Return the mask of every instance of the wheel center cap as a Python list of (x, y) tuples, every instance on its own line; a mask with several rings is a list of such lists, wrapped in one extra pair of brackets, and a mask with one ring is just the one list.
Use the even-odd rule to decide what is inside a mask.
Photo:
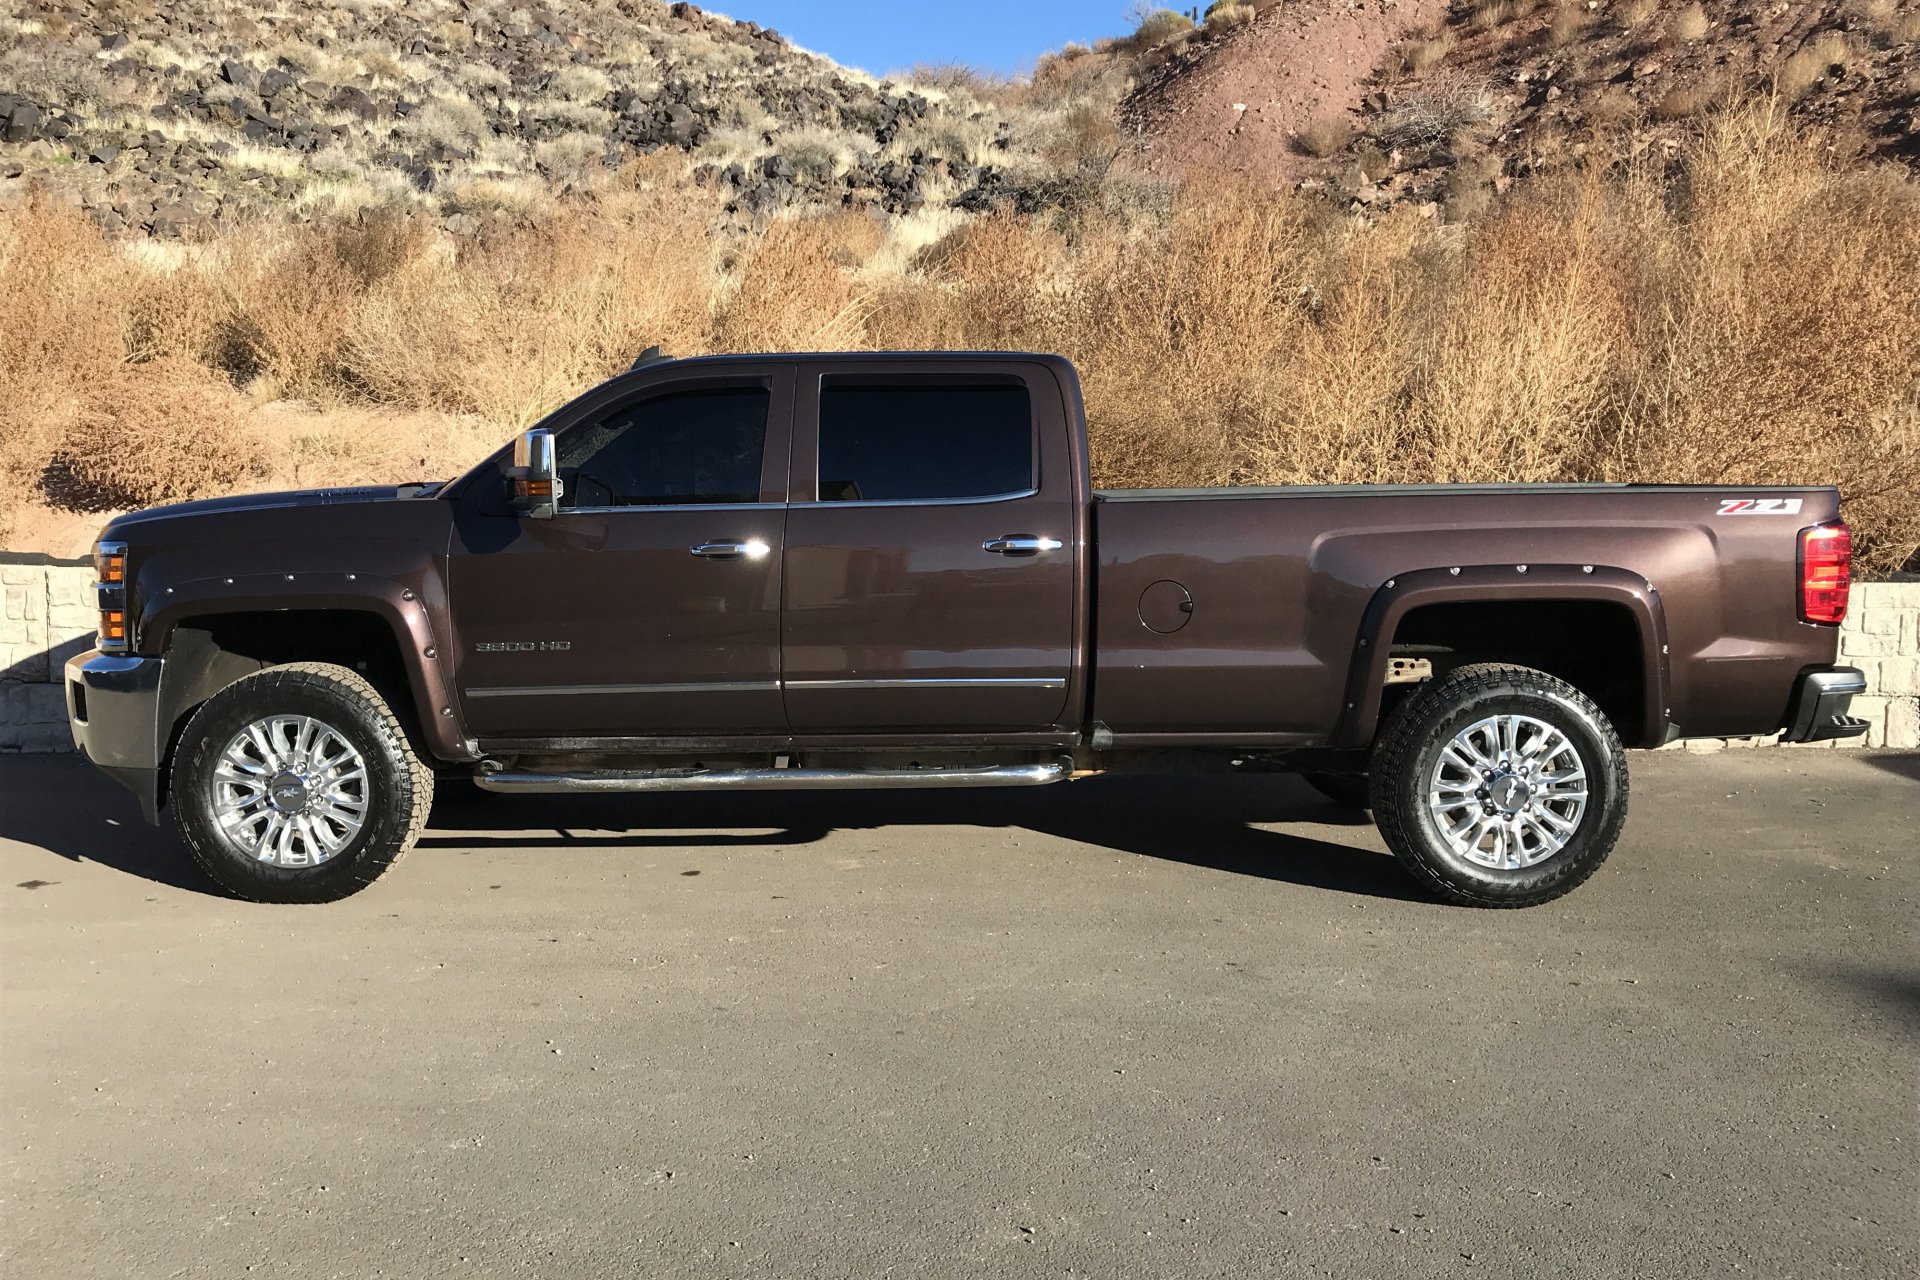
[(310, 800), (310, 790), (306, 779), (301, 775), (290, 772), (284, 772), (275, 776), (268, 786), (269, 801), (276, 810), (285, 813), (295, 813), (304, 809)]
[(1522, 779), (1513, 775), (1505, 775), (1494, 780), (1489, 789), (1491, 798), (1496, 806), (1509, 813), (1515, 812), (1524, 807), (1531, 797), (1531, 787)]

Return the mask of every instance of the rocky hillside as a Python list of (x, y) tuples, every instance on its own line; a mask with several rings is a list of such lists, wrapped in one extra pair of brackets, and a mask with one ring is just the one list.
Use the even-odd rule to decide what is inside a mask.
[(0, 202), (40, 185), (74, 196), (111, 231), (195, 236), (251, 214), (307, 218), (381, 203), (425, 207), (458, 233), (515, 213), (633, 157), (671, 148), (694, 158), (696, 180), (728, 189), (730, 210), (745, 221), (788, 205), (868, 204), (899, 213), (1001, 187), (1026, 150), (1044, 144), (1047, 122), (1030, 112), (1004, 111), (960, 93), (879, 82), (795, 47), (774, 31), (656, 0), (349, 0), (329, 6), (294, 0), (53, 0), (0, 19)]
[(1798, 122), (1824, 130), (1842, 161), (1888, 160), (1920, 168), (1920, 10), (1909, 0), (1568, 0), (1288, 0), (1262, 4), (1250, 25), (1175, 37), (1175, 49), (1121, 106), (1151, 164), (1164, 169), (1224, 166), (1331, 189), (1357, 205), (1384, 208), (1401, 202), (1442, 203), (1452, 212), (1469, 215), (1517, 177), (1586, 156), (1596, 145), (1615, 157), (1672, 154), (1715, 107), (1770, 96)]

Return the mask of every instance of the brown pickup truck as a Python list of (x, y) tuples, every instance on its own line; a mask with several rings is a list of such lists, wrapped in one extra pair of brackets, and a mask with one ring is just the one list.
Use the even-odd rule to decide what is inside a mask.
[(1371, 809), (1392, 851), (1426, 889), (1460, 904), (1521, 907), (1563, 895), (1593, 873), (1616, 841), (1627, 811), (1626, 746), (1780, 731), (1796, 742), (1861, 733), (1846, 711), (1861, 673), (1833, 665), (1849, 584), (1850, 539), (1833, 488), (1450, 485), (1093, 491), (1076, 372), (1055, 356), (947, 353), (644, 358), (451, 483), (258, 495), (183, 504), (116, 518), (98, 542), (100, 641), (65, 673), (75, 742), (156, 816), (166, 802), (196, 859), (235, 894), (269, 902), (335, 900), (372, 882), (413, 844), (439, 778), (502, 793), (1031, 785), (1151, 765), (1156, 755), (1302, 773), (1336, 803)]

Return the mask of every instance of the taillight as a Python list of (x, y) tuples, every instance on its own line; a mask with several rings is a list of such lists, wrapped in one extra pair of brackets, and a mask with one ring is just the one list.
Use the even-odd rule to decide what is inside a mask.
[(1850, 594), (1852, 545), (1849, 527), (1842, 521), (1803, 529), (1800, 535), (1801, 619), (1807, 622), (1838, 625), (1845, 619)]

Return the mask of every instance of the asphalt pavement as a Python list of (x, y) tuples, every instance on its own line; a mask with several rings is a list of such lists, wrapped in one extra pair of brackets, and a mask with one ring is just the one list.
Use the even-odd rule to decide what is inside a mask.
[(1532, 911), (1485, 913), (1417, 899), (1372, 830), (1288, 778), (1108, 778), (1035, 791), (473, 799), (441, 803), (422, 845), (368, 893), (325, 907), (257, 907), (223, 898), (121, 792), (73, 757), (0, 757), (0, 1262), (7, 1276), (1094, 1277), (1910, 1277), (1920, 1272), (1915, 1049), (1920, 1046), (1920, 757), (1782, 750), (1633, 756), (1633, 817), (1612, 860), (1574, 896)]

